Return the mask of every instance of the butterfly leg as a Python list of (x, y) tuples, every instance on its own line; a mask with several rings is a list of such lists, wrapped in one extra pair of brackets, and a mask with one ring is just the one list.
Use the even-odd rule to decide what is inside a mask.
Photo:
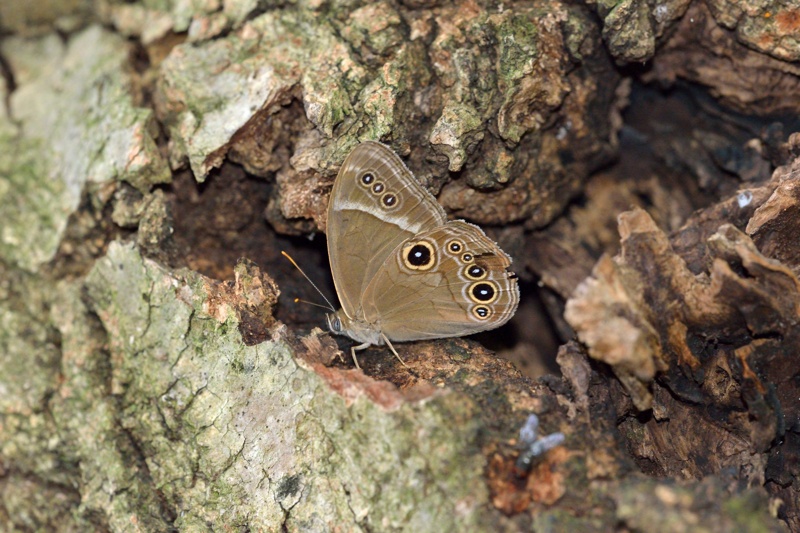
[(387, 337), (382, 333), (381, 332), (381, 336), (383, 340), (390, 349), (395, 356), (400, 362), (404, 367), (409, 368), (396, 351), (391, 343)]
[(355, 346), (351, 347), (351, 355), (357, 369), (361, 369), (356, 356), (356, 351), (359, 350), (359, 351), (365, 349), (370, 346), (370, 343), (364, 343), (357, 346)]

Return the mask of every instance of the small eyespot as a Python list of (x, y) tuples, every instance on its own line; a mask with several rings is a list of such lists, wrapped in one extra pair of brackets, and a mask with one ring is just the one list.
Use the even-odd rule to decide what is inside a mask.
[(370, 186), (375, 180), (375, 176), (371, 173), (367, 172), (361, 176), (360, 181), (363, 185), (368, 186)]
[(462, 262), (466, 263), (470, 263), (474, 260), (474, 256), (472, 254), (468, 253), (464, 253), (461, 257)]
[(387, 193), (381, 198), (382, 203), (385, 207), (390, 209), (396, 206), (398, 202), (396, 195), (392, 193)]
[(464, 273), (467, 278), (474, 280), (480, 280), (485, 278), (488, 274), (486, 270), (482, 267), (475, 264), (468, 266), (464, 269)]
[(461, 252), (463, 249), (463, 245), (461, 242), (457, 241), (451, 241), (448, 245), (448, 250), (452, 253), (456, 254)]
[(469, 286), (469, 295), (472, 300), (477, 303), (491, 303), (498, 297), (498, 290), (492, 282), (483, 281)]
[(436, 263), (434, 247), (429, 243), (425, 241), (419, 241), (414, 243), (410, 243), (403, 247), (402, 254), (402, 259), (405, 266), (410, 269), (415, 270), (428, 270)]
[(385, 185), (381, 182), (377, 182), (373, 184), (371, 189), (374, 194), (379, 194), (383, 193), (385, 189)]
[(491, 310), (487, 306), (479, 305), (472, 308), (472, 312), (475, 317), (480, 320), (484, 320), (488, 319), (491, 315)]

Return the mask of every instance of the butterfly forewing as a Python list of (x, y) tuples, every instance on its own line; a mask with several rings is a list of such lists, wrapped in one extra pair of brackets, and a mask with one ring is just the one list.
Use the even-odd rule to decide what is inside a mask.
[(388, 257), (398, 245), (416, 234), (439, 226), (445, 222), (445, 213), (432, 196), (417, 183), (400, 158), (388, 147), (376, 142), (365, 142), (356, 147), (345, 160), (335, 182), (328, 209), (327, 235), (329, 256), (336, 290), (345, 313), (350, 317), (360, 317), (360, 300), (367, 286)]

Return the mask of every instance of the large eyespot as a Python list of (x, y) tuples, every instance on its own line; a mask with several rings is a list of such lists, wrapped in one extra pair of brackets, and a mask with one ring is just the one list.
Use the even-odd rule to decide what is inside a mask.
[(450, 241), (447, 245), (447, 249), (450, 253), (456, 254), (460, 253), (463, 249), (463, 243), (457, 240), (452, 240), (454, 241)]
[(381, 202), (384, 207), (388, 209), (392, 209), (398, 205), (398, 198), (395, 194), (390, 192), (383, 195)]
[(425, 241), (417, 241), (419, 242), (410, 243), (403, 247), (402, 254), (402, 259), (405, 266), (410, 269), (415, 270), (428, 270), (435, 264), (436, 260), (434, 247), (429, 243)]
[(488, 306), (483, 305), (479, 305), (472, 308), (472, 314), (479, 320), (484, 320), (488, 319), (491, 315), (491, 311)]
[(483, 303), (487, 304), (493, 302), (498, 297), (498, 290), (494, 283), (487, 281), (480, 281), (482, 282), (475, 283), (470, 286), (468, 290), (469, 296), (475, 303)]
[(372, 186), (371, 189), (374, 194), (379, 194), (383, 193), (385, 189), (385, 185), (382, 182), (378, 181), (379, 182), (375, 182)]
[(464, 253), (461, 257), (462, 262), (467, 263), (472, 263), (474, 259), (473, 255), (469, 253)]
[(466, 277), (472, 280), (478, 281), (483, 279), (489, 274), (483, 267), (473, 264), (466, 267), (463, 271)]
[(372, 173), (366, 172), (361, 176), (360, 181), (361, 184), (368, 187), (375, 181), (375, 177)]

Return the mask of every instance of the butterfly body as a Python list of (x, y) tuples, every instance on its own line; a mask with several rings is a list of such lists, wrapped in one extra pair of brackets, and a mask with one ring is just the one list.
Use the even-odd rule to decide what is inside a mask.
[(377, 142), (365, 142), (356, 147), (345, 160), (335, 181), (328, 209), (328, 247), (332, 273), (342, 308), (327, 318), (331, 332), (346, 335), (361, 343), (356, 350), (375, 344), (460, 336), (499, 327), (513, 316), (519, 301), (519, 291), (516, 276), (506, 270), (512, 261), (479, 227), (460, 220), (448, 221), (444, 211), (433, 196), (419, 184), (397, 155), (389, 148)]

